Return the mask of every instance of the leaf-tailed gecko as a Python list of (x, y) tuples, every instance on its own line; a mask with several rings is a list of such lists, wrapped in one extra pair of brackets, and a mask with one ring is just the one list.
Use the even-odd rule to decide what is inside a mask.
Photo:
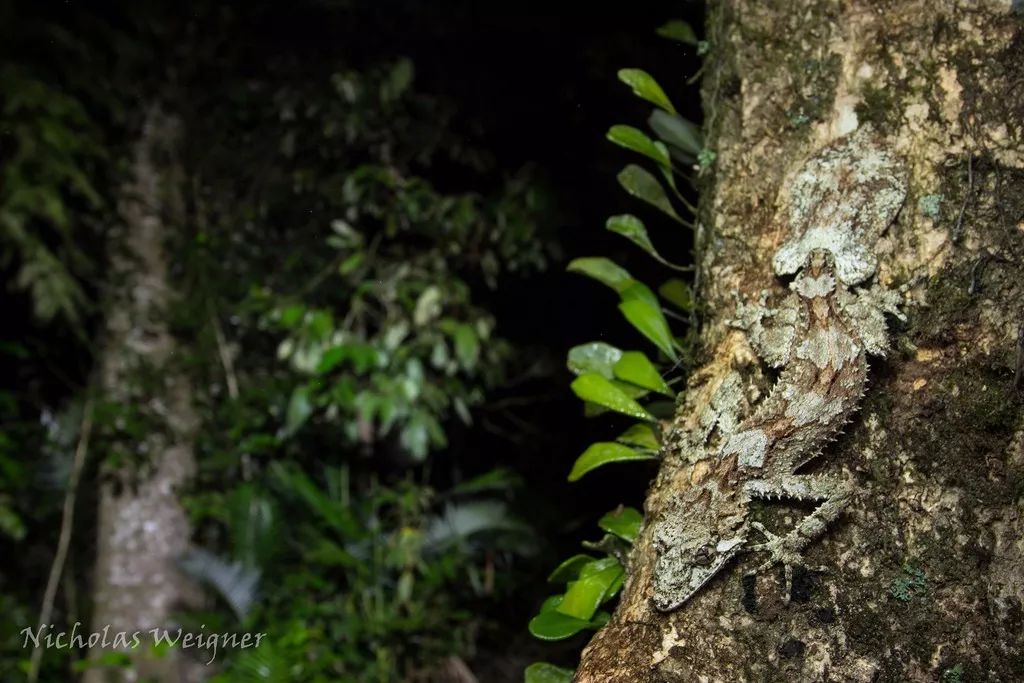
[[(853, 485), (835, 476), (797, 474), (799, 468), (815, 458), (857, 410), (866, 386), (867, 355), (883, 355), (889, 347), (885, 314), (899, 315), (899, 294), (873, 283), (877, 268), (876, 243), (898, 213), (907, 191), (903, 167), (868, 130), (862, 129), (816, 152), (790, 179), (782, 216), (788, 232), (772, 260), (774, 273), (781, 278), (793, 276), (788, 293), (775, 307), (768, 307), (766, 291), (758, 302), (738, 306), (736, 325), (745, 329), (754, 349), (765, 363), (781, 371), (771, 392), (745, 421), (720, 427), (717, 442), (703, 444), (703, 457), (708, 460), (693, 485), (675, 496), (655, 523), (653, 538), (658, 555), (653, 577), (653, 604), (661, 612), (679, 608), (743, 550), (768, 554), (758, 571), (780, 563), (785, 567), (787, 600), (791, 587), (793, 567), (801, 563), (801, 554), (841, 514), (853, 494)], [(815, 502), (817, 507), (784, 536), (777, 536), (747, 516), (751, 500), (775, 498)], [(751, 545), (752, 531), (764, 539)]]

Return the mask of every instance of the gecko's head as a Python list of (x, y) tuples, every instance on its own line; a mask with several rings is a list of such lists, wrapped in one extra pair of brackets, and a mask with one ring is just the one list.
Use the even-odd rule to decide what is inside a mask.
[[(662, 521), (656, 531), (655, 542), (661, 548), (654, 573), (652, 602), (657, 610), (666, 611), (675, 609), (683, 604), (719, 572), (743, 547), (745, 539), (737, 534), (734, 526), (719, 519), (720, 512), (715, 505), (716, 497), (702, 496), (688, 502), (690, 506), (678, 509), (680, 513)], [(723, 528), (727, 529), (726, 534), (718, 531)]]
[(813, 261), (826, 254), (838, 279), (848, 285), (856, 285), (869, 279), (876, 271), (878, 262), (873, 250), (854, 231), (830, 226), (816, 226), (798, 236), (785, 241), (774, 255), (773, 264), (776, 274), (782, 276), (791, 275), (807, 267)]
[(803, 267), (814, 250), (826, 250), (832, 255), (836, 277), (847, 285), (861, 284), (874, 275), (878, 265), (875, 251), (878, 240), (899, 212), (907, 192), (905, 174), (901, 165), (868, 128), (862, 128), (822, 149), (784, 183), (784, 220), (789, 236), (776, 252), (773, 266), (779, 276), (794, 274)]

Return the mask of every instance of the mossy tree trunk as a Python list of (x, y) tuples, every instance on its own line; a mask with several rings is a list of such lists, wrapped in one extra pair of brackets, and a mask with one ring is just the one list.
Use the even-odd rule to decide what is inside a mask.
[[(1024, 427), (1020, 400), (1024, 310), (1024, 17), (1010, 0), (901, 0), (897, 2), (730, 0), (711, 3), (707, 32), (712, 47), (703, 88), (709, 146), (718, 156), (702, 197), (701, 296), (709, 311), (702, 332), (703, 371), (694, 374), (675, 420), (681, 428), (701, 409), (717, 380), (737, 369), (748, 379), (752, 395), (764, 395), (772, 383), (742, 333), (725, 324), (735, 310), (735, 292), (750, 299), (763, 287), (781, 293), (785, 285), (772, 276), (770, 258), (784, 233), (775, 212), (784, 174), (826, 143), (860, 126), (870, 125), (906, 166), (910, 192), (897, 220), (878, 246), (881, 282), (891, 288), (908, 283), (907, 324), (892, 321), (894, 347), (887, 359), (873, 359), (867, 396), (844, 433), (810, 469), (854, 479), (859, 491), (845, 515), (808, 551), (808, 565), (829, 567), (828, 573), (798, 572), (791, 602), (786, 602), (779, 569), (744, 579), (763, 557), (743, 556), (677, 611), (662, 615), (651, 607), (651, 574), (655, 556), (649, 524), (634, 547), (629, 580), (613, 619), (587, 646), (575, 680), (580, 681), (1024, 681), (1024, 516), (1020, 507), (1024, 474)], [(694, 464), (669, 451), (646, 500), (645, 519), (655, 520), (673, 493), (687, 486)], [(772, 503), (767, 514), (785, 528), (807, 511)]]
[(161, 658), (149, 652), (154, 640), (150, 630), (172, 627), (175, 610), (194, 603), (198, 589), (179, 572), (175, 562), (188, 550), (190, 529), (178, 494), (194, 472), (193, 436), (198, 423), (180, 344), (171, 333), (169, 319), (174, 299), (171, 277), (173, 261), (169, 251), (183, 231), (182, 171), (178, 153), (181, 141), (181, 119), (155, 104), (149, 108), (134, 146), (127, 180), (118, 197), (121, 222), (109, 235), (111, 265), (104, 304), (106, 320), (100, 355), (101, 426), (97, 457), (101, 458), (96, 567), (93, 580), (93, 632), (108, 632), (108, 642), (92, 649), (89, 656), (95, 660), (127, 647), (114, 639), (117, 633), (140, 633), (140, 646), (132, 652), (132, 667), (93, 667), (85, 676), (86, 683), (150, 680), (165, 683), (195, 680), (196, 669), (174, 649)]

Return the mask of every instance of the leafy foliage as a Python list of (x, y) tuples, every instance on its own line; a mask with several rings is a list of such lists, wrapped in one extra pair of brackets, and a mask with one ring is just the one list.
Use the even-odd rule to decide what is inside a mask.
[[(323, 84), (267, 80), (244, 128), (217, 118), (211, 131), (278, 141), (255, 148), (252, 168), (288, 168), (288, 173), (260, 172), (261, 195), (249, 196), (244, 178), (235, 191), (206, 187), (206, 228), (193, 243), (193, 262), (205, 301), (192, 309), (232, 312), (225, 336), (249, 351), (235, 363), (238, 397), (224, 402), (221, 376), (214, 370), (208, 410), (214, 415), (200, 435), (200, 485), (189, 504), (206, 545), (192, 571), (214, 588), (231, 611), (195, 616), (210, 621), (236, 619), (269, 635), (261, 648), (226, 654), (222, 680), (391, 681), (443, 656), (469, 652), (480, 624), (470, 605), (500, 597), (513, 587), (504, 568), (535, 549), (534, 535), (506, 504), (516, 483), (498, 470), (438, 490), (432, 455), (446, 448), (451, 433), (472, 428), (475, 411), (515, 368), (514, 347), (497, 333), (498, 321), (473, 295), (510, 277), (543, 269), (555, 251), (538, 230), (548, 203), (526, 169), (484, 190), (441, 192), (417, 172), (441, 158), (485, 172), (486, 156), (449, 133), (447, 105), (413, 91), (414, 66), (404, 60), (360, 71), (338, 71)], [(241, 236), (257, 231), (277, 224), (289, 249), (283, 259), (269, 246), (252, 245), (230, 260), (217, 259)], [(220, 163), (236, 169), (237, 160), (210, 155), (197, 160), (206, 176), (221, 178)], [(232, 282), (257, 282), (244, 291)]]
[[(577, 376), (570, 388), (585, 403), (588, 416), (609, 410), (644, 421), (628, 427), (616, 440), (592, 443), (576, 460), (567, 478), (574, 482), (604, 465), (655, 459), (660, 446), (664, 424), (656, 418), (653, 404), (649, 408), (638, 402), (653, 393), (675, 398), (666, 375), (678, 368), (687, 345), (674, 334), (657, 295), (620, 265), (603, 256), (573, 259), (567, 269), (591, 278), (613, 289), (620, 297), (618, 308), (628, 322), (674, 365), (662, 370), (642, 351), (624, 351), (604, 341), (577, 345), (568, 352), (567, 366)], [(638, 97), (657, 106), (648, 122), (658, 140), (629, 125), (613, 125), (606, 136), (611, 142), (653, 162), (671, 190), (671, 195), (654, 174), (639, 165), (629, 164), (616, 176), (624, 191), (671, 218), (676, 226), (692, 227), (693, 223), (682, 218), (676, 208), (676, 201), (687, 211), (695, 210), (678, 191), (677, 174), (688, 180), (675, 165), (676, 161), (690, 164), (712, 154), (702, 146), (698, 127), (679, 116), (664, 90), (649, 73), (639, 69), (622, 69), (617, 75)], [(604, 625), (610, 614), (597, 610), (619, 592), (625, 572), (622, 559), (639, 535), (643, 520), (640, 511), (622, 506), (602, 516), (597, 525), (606, 532), (604, 539), (583, 545), (607, 553), (602, 559), (577, 554), (561, 563), (552, 573), (548, 581), (566, 584), (565, 592), (548, 598), (528, 625), (531, 633), (541, 640), (561, 640)], [(664, 266), (681, 271), (690, 269), (668, 260), (657, 251), (642, 220), (628, 213), (609, 217), (605, 228), (626, 238)], [(677, 308), (693, 313), (693, 298), (689, 284), (674, 277), (658, 288), (663, 298)], [(674, 20), (657, 29), (659, 34), (691, 45), (697, 42), (693, 29), (683, 21)], [(551, 671), (548, 664), (536, 663), (526, 670), (526, 680), (548, 680), (541, 676), (572, 676), (569, 672)]]
[(94, 123), (80, 102), (24, 68), (9, 64), (0, 69), (0, 90), (6, 94), (0, 110), (0, 160), (3, 168), (0, 186), (0, 265), (18, 264), (11, 285), (30, 293), (36, 316), (44, 322), (59, 317), (73, 324), (80, 324), (87, 297), (77, 276), (88, 268), (87, 258), (74, 239), (75, 233), (88, 226), (89, 212), (98, 209), (102, 201), (94, 185), (93, 169), (103, 156)]

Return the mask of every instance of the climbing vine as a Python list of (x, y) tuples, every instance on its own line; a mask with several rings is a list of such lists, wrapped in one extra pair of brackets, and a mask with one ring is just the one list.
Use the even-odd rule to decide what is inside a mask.
[[(629, 240), (673, 274), (654, 290), (613, 260), (602, 256), (580, 257), (568, 263), (568, 271), (592, 278), (616, 293), (619, 313), (654, 350), (623, 349), (601, 340), (573, 346), (567, 356), (567, 367), (575, 376), (570, 389), (583, 403), (586, 416), (614, 413), (632, 419), (615, 439), (593, 443), (574, 461), (567, 478), (573, 483), (596, 469), (612, 464), (656, 460), (661, 446), (664, 427), (671, 416), (677, 396), (675, 387), (682, 382), (691, 352), (696, 317), (691, 275), (695, 267), (666, 257), (655, 246), (642, 219), (630, 213), (608, 217), (604, 228)], [(699, 126), (681, 116), (660, 84), (645, 70), (629, 68), (618, 71), (618, 79), (631, 88), (634, 95), (655, 106), (647, 121), (651, 134), (631, 125), (613, 125), (607, 132), (607, 140), (644, 158), (645, 165), (630, 163), (617, 174), (617, 182), (625, 192), (658, 211), (661, 220), (669, 219), (677, 230), (693, 230), (697, 210), (682, 189), (714, 162), (714, 153), (704, 147)], [(582, 544), (592, 553), (575, 554), (558, 565), (546, 580), (564, 589), (544, 600), (529, 624), (530, 633), (541, 640), (558, 641), (603, 626), (611, 616), (605, 607), (621, 590), (628, 565), (628, 555), (642, 524), (642, 514), (636, 509), (620, 505), (597, 520), (603, 535), (599, 540)], [(526, 668), (526, 683), (570, 682), (574, 672), (542, 661)], [(658, 28), (659, 35), (700, 49), (700, 42), (688, 23), (675, 19)]]

